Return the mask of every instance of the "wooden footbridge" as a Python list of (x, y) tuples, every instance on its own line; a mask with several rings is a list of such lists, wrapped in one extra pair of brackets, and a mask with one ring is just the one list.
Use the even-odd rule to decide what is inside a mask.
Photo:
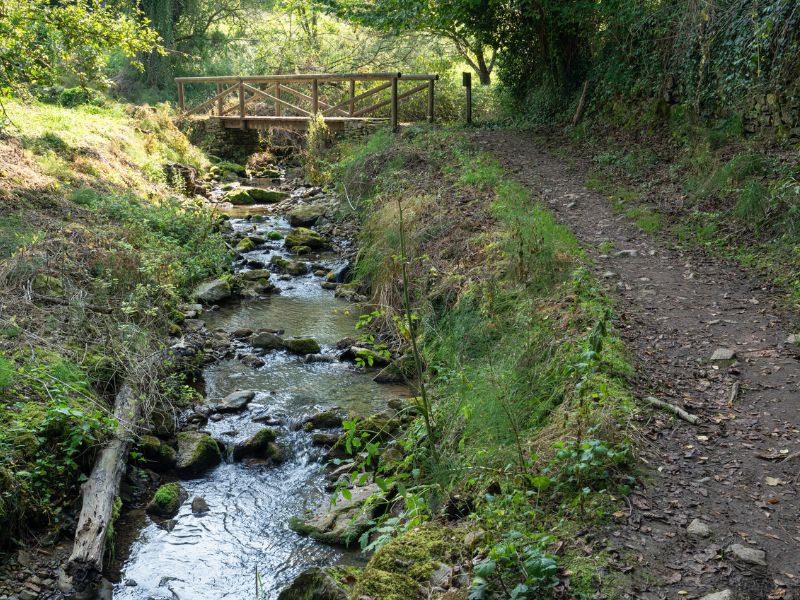
[[(435, 83), (439, 75), (421, 74), (406, 74), (392, 72), (363, 74), (305, 74), (258, 76), (183, 77), (175, 78), (178, 89), (178, 101), (182, 116), (201, 116), (218, 120), (224, 127), (246, 129), (266, 129), (277, 128), (304, 130), (320, 114), (329, 128), (342, 130), (350, 123), (385, 121), (396, 131), (399, 123), (401, 102), (412, 104), (408, 111), (409, 120), (434, 120)], [(204, 94), (202, 90), (187, 90), (188, 86), (199, 86), (212, 89), (204, 93), (206, 98), (192, 108), (187, 108), (186, 98), (190, 93), (192, 98)]]

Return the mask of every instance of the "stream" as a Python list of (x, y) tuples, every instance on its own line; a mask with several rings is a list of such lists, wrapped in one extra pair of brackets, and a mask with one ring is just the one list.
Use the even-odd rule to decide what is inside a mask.
[[(374, 373), (360, 371), (344, 361), (304, 363), (303, 357), (279, 351), (262, 354), (265, 365), (255, 368), (235, 359), (212, 363), (204, 371), (206, 397), (211, 401), (240, 390), (253, 390), (258, 393), (244, 411), (209, 422), (202, 428), (230, 448), (264, 427), (265, 418), (278, 434), (277, 442), (285, 449), (288, 458), (279, 466), (233, 462), (230, 458), (198, 479), (180, 481), (190, 496), (183, 504), (170, 532), (139, 511), (129, 511), (120, 526), (129, 530), (130, 543), (121, 542), (120, 581), (114, 586), (113, 598), (121, 600), (180, 600), (255, 599), (257, 584), (261, 591), (259, 598), (272, 599), (302, 571), (312, 566), (340, 563), (361, 564), (359, 553), (316, 543), (289, 530), (286, 520), (328, 502), (331, 493), (325, 491), (324, 449), (311, 445), (311, 434), (297, 428), (309, 415), (338, 406), (342, 414), (365, 416), (383, 410), (390, 399), (408, 395), (404, 387), (373, 383)], [(237, 301), (201, 315), (209, 330), (226, 330), (270, 328), (285, 330), (285, 336), (311, 336), (321, 344), (323, 353), (334, 354), (337, 340), (352, 335), (359, 309), (320, 286), (321, 277), (309, 274), (296, 277), (271, 279), (281, 290), (262, 299)], [(266, 238), (269, 231), (290, 232), (288, 220), (266, 211), (261, 222), (245, 219), (240, 209), (231, 212), (233, 229)], [(268, 264), (273, 254), (293, 258), (283, 247), (283, 240), (267, 241), (243, 257)], [(342, 258), (334, 253), (323, 253), (308, 261), (327, 270), (342, 267)], [(198, 495), (207, 501), (210, 511), (198, 517), (192, 513), (191, 500)], [(233, 340), (233, 348), (240, 353), (253, 353), (246, 340)], [(248, 207), (247, 214), (258, 213), (260, 207)]]

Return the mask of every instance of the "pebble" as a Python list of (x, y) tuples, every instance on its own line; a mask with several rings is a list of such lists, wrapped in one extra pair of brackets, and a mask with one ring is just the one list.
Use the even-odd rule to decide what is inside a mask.
[(733, 600), (734, 597), (732, 591), (727, 589), (717, 592), (716, 592), (702, 596), (699, 600)]
[(761, 550), (744, 546), (740, 544), (733, 544), (728, 547), (727, 551), (741, 561), (762, 566), (766, 566), (766, 553)]
[(713, 353), (710, 359), (712, 361), (725, 361), (732, 360), (736, 357), (736, 353), (732, 349), (724, 348), (717, 348)]
[(625, 250), (621, 250), (614, 253), (613, 256), (618, 257), (634, 257), (638, 256), (638, 251), (634, 249), (627, 249)]
[(688, 526), (686, 531), (690, 535), (700, 537), (708, 537), (711, 532), (709, 526), (705, 523), (699, 519), (695, 518)]

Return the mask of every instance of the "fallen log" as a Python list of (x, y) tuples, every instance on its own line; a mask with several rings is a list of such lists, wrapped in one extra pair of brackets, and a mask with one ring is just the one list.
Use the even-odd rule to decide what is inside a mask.
[(689, 413), (681, 408), (666, 402), (657, 399), (653, 397), (644, 397), (644, 402), (671, 413), (688, 422), (694, 425), (698, 423), (700, 419), (698, 416)]
[(75, 598), (93, 598), (96, 586), (100, 583), (106, 546), (108, 528), (113, 518), (114, 504), (119, 492), (121, 478), (124, 474), (128, 451), (134, 437), (136, 428), (142, 416), (142, 403), (127, 383), (116, 396), (114, 414), (117, 424), (113, 437), (98, 455), (91, 474), (82, 487), (82, 507), (78, 521), (72, 553), (64, 566), (60, 582), (61, 591)]

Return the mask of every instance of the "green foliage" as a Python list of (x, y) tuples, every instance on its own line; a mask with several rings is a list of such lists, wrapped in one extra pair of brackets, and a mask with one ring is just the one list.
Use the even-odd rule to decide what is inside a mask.
[(107, 416), (90, 387), (88, 378), (78, 366), (53, 353), (38, 349), (31, 355), (15, 357), (0, 356), (0, 375), (6, 383), (1, 389), (3, 401), (0, 421), (0, 469), (9, 481), (0, 493), (5, 514), (0, 514), (7, 536), (18, 533), (20, 515), (27, 514), (29, 527), (47, 523), (60, 524), (65, 509), (72, 501), (80, 483), (91, 468), (94, 449), (114, 427), (114, 421)]
[(544, 535), (532, 538), (514, 530), (505, 535), (503, 540), (492, 547), (487, 558), (477, 564), (474, 569), (474, 576), (469, 596), (469, 600), (481, 600), (503, 594), (514, 600), (532, 599), (539, 598), (558, 582), (557, 573), (558, 567), (555, 557), (546, 552), (546, 545), (553, 540)]
[(82, 87), (95, 83), (107, 84), (103, 71), (110, 50), (118, 50), (134, 62), (141, 52), (147, 51), (155, 45), (157, 38), (136, 7), (125, 2), (103, 3), (92, 0), (79, 0), (68, 3), (51, 3), (44, 0), (12, 0), (3, 4), (3, 17), (0, 21), (0, 38), (3, 42), (0, 52), (0, 95), (27, 95), (29, 86), (49, 86), (62, 77), (75, 77)]

